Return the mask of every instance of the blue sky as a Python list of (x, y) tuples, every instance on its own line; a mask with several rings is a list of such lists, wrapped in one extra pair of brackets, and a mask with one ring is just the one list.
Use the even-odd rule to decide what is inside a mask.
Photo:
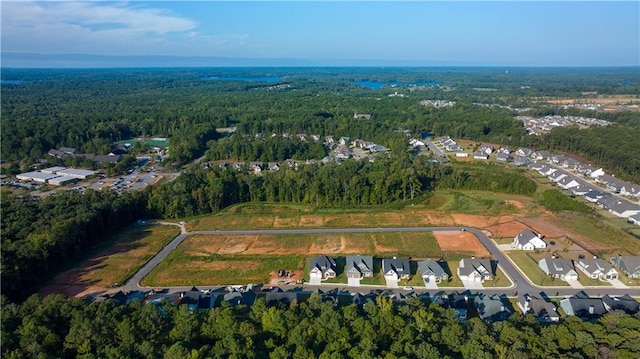
[(640, 66), (640, 2), (552, 2), (548, 1), (530, 2), (507, 1), (501, 2), (338, 2), (246, 2), (242, 1), (210, 2), (137, 1), (131, 2), (52, 2), (2, 1), (2, 52), (46, 54), (80, 54), (120, 56), (141, 55), (303, 59), (320, 64), (330, 60), (341, 60), (356, 65), (363, 63), (432, 65), (533, 66)]

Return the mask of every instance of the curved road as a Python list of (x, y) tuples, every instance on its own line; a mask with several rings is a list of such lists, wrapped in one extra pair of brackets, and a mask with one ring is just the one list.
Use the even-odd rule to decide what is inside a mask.
[[(188, 236), (193, 235), (263, 235), (296, 234), (367, 233), (414, 232), (466, 231), (474, 234), (498, 262), (501, 269), (510, 279), (513, 285), (507, 288), (487, 288), (479, 290), (473, 290), (489, 294), (504, 294), (511, 297), (516, 294), (545, 292), (549, 296), (570, 296), (581, 290), (590, 295), (601, 296), (605, 294), (618, 295), (629, 294), (633, 296), (640, 296), (640, 290), (636, 287), (631, 287), (627, 289), (619, 289), (611, 287), (594, 287), (582, 289), (576, 289), (568, 287), (541, 287), (531, 283), (503, 252), (499, 250), (494, 242), (478, 229), (466, 227), (404, 227), (382, 228), (350, 228), (286, 229), (239, 230), (231, 231), (199, 231), (187, 232), (183, 222), (179, 223), (158, 222), (159, 224), (180, 226), (181, 233), (176, 237), (132, 276), (122, 288), (126, 290), (146, 290), (150, 288), (140, 286), (141, 281), (172, 251)], [(379, 289), (382, 287), (376, 286), (368, 287), (362, 286), (360, 287), (345, 287), (352, 291)], [(174, 290), (188, 290), (190, 287), (175, 287)], [(454, 291), (457, 288), (443, 288), (439, 291), (448, 290)], [(420, 288), (414, 288), (418, 291), (423, 292), (428, 290)], [(325, 286), (336, 286), (336, 284), (328, 284)]]

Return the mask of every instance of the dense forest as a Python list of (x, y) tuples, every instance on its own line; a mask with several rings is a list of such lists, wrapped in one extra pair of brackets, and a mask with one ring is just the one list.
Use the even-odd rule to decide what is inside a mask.
[(464, 324), (458, 323), (451, 309), (444, 309), (437, 304), (418, 298), (411, 298), (405, 303), (394, 303), (387, 296), (380, 296), (360, 307), (355, 304), (337, 307), (330, 301), (324, 301), (316, 292), (305, 302), (268, 307), (261, 298), (250, 308), (224, 306), (202, 312), (191, 312), (184, 306), (142, 304), (137, 300), (125, 306), (110, 300), (103, 302), (86, 302), (81, 299), (70, 300), (59, 295), (43, 297), (36, 294), (20, 305), (3, 303), (1, 325), (3, 358), (160, 358), (300, 358), (423, 358), (427, 359), (454, 358), (600, 358), (635, 359), (640, 351), (640, 317), (617, 312), (607, 313), (596, 322), (587, 322), (571, 316), (559, 324), (540, 324), (531, 316), (513, 315), (506, 321), (487, 324), (474, 317)]
[[(1, 113), (3, 161), (23, 161), (34, 164), (51, 149), (63, 146), (78, 148), (80, 152), (106, 154), (113, 142), (140, 136), (167, 137), (171, 139), (170, 161), (183, 163), (200, 156), (210, 148), (215, 159), (239, 150), (217, 144), (216, 128), (236, 126), (238, 135), (297, 133), (340, 136), (365, 139), (391, 148), (398, 129), (410, 129), (415, 136), (427, 129), (438, 135), (514, 145), (538, 145), (560, 150), (573, 151), (600, 164), (611, 164), (614, 171), (629, 179), (635, 178), (638, 168), (619, 160), (620, 148), (612, 143), (629, 127), (638, 130), (640, 115), (636, 113), (609, 114), (597, 112), (597, 116), (615, 122), (608, 138), (593, 145), (599, 129), (585, 131), (585, 140), (567, 143), (558, 139), (565, 137), (563, 131), (536, 140), (527, 135), (521, 123), (513, 118), (515, 113), (506, 109), (473, 106), (475, 102), (491, 104), (522, 104), (533, 108), (532, 113), (544, 114), (580, 111), (536, 104), (534, 97), (581, 97), (583, 91), (596, 91), (600, 94), (640, 94), (640, 81), (634, 68), (564, 69), (514, 68), (507, 72), (498, 68), (296, 68), (266, 69), (218, 68), (201, 69), (40, 70), (20, 69), (2, 69), (2, 80), (20, 80), (20, 83), (2, 83)], [(434, 86), (385, 87), (377, 90), (357, 85), (356, 81), (400, 81), (406, 83), (434, 83)], [(206, 81), (208, 77), (251, 78), (265, 75), (280, 77), (277, 83), (253, 81)], [(422, 99), (443, 99), (457, 101), (457, 106), (439, 109), (420, 105)], [(353, 119), (353, 112), (373, 114), (373, 120)], [(400, 90), (406, 97), (388, 97)], [(260, 150), (253, 148), (241, 153), (254, 153)], [(625, 138), (622, 142), (627, 145), (635, 143)], [(476, 91), (486, 87), (493, 91)]]

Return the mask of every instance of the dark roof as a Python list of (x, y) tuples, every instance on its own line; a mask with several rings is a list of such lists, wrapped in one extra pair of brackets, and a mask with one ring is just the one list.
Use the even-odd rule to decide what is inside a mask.
[(468, 296), (458, 293), (451, 293), (453, 294), (439, 296), (436, 301), (440, 306), (444, 308), (461, 309), (468, 309)]
[(472, 273), (477, 271), (483, 275), (489, 275), (493, 276), (493, 270), (490, 259), (488, 259), (465, 258), (460, 261), (464, 266), (459, 266), (459, 274), (467, 276)]
[(373, 256), (357, 256), (347, 256), (346, 259), (345, 272), (349, 272), (350, 270), (354, 269), (361, 273), (366, 271), (373, 272), (374, 269), (373, 264)]
[(311, 262), (311, 268), (317, 268), (323, 271), (323, 272), (327, 270), (328, 269), (335, 269), (336, 265), (336, 263), (334, 259), (330, 257), (325, 255), (321, 255), (321, 256), (314, 257)]
[(505, 320), (509, 318), (513, 312), (508, 302), (501, 297), (496, 295), (489, 296), (482, 294), (480, 294), (474, 298), (474, 305), (480, 317), (483, 321), (490, 322)]
[[(596, 319), (606, 313), (606, 311), (602, 298), (590, 298), (585, 292), (579, 292), (575, 295), (561, 301), (561, 306), (563, 302), (568, 305), (573, 313), (566, 313), (570, 315), (574, 315), (586, 319)], [(567, 309), (563, 306), (565, 310)]]
[(444, 269), (442, 263), (432, 260), (427, 260), (423, 261), (419, 261), (418, 264), (419, 275), (432, 274), (435, 276), (440, 277), (445, 275), (449, 276)]
[(385, 274), (392, 270), (396, 272), (399, 276), (406, 275), (410, 275), (410, 264), (408, 259), (386, 258), (383, 261), (383, 273)]
[(282, 303), (288, 305), (293, 302), (298, 300), (298, 292), (266, 292), (265, 295), (265, 301), (267, 305), (274, 305), (278, 303)]
[(630, 295), (626, 294), (623, 296), (613, 297), (608, 294), (602, 297), (603, 303), (611, 310), (621, 310), (629, 314), (635, 314), (640, 310), (638, 302), (633, 298)]

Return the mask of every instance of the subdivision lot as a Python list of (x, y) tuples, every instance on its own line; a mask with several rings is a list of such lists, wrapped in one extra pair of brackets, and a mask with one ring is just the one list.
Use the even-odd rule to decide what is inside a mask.
[[(309, 261), (314, 255), (326, 254), (338, 258), (338, 276), (327, 282), (347, 283), (344, 271), (344, 255), (354, 254), (374, 255), (374, 277), (363, 279), (361, 284), (384, 285), (384, 279), (380, 273), (380, 257), (412, 257), (412, 274), (417, 270), (416, 261), (425, 258), (441, 258), (443, 251), (432, 233), (352, 233), (346, 234), (282, 235), (237, 236), (215, 235), (200, 235), (188, 237), (157, 267), (143, 280), (143, 284), (149, 286), (238, 284), (239, 283), (266, 283), (273, 279), (275, 273), (282, 269), (304, 274), (304, 278), (308, 280)], [(457, 251), (449, 250), (448, 258), (452, 258), (453, 275), (461, 257), (488, 253), (471, 233), (455, 233), (447, 238), (451, 249), (458, 237), (467, 244)], [(421, 279), (414, 275), (411, 280), (399, 282), (404, 285), (421, 285)]]
[(483, 257), (487, 257), (490, 255), (488, 251), (477, 238), (474, 234), (468, 232), (456, 231), (452, 231), (450, 232), (434, 232), (433, 234), (437, 241), (438, 246), (445, 252), (460, 252), (471, 253), (476, 256)]
[(115, 283), (122, 283), (133, 274), (147, 261), (151, 258), (167, 243), (179, 233), (179, 229), (174, 226), (155, 225), (151, 226), (142, 226), (134, 225), (87, 254), (87, 259), (75, 268), (64, 272), (53, 278), (42, 290), (42, 294), (61, 293), (70, 296), (76, 296), (96, 290), (113, 287)]

